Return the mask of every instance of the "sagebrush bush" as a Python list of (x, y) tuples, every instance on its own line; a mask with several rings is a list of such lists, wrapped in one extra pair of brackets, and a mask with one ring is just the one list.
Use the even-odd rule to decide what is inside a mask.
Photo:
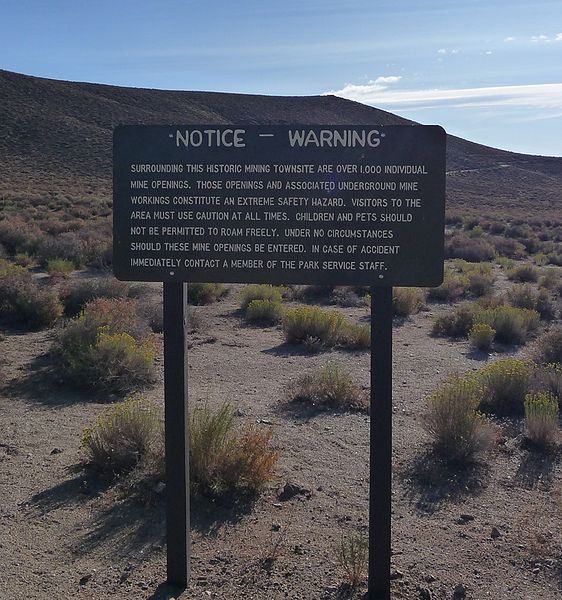
[(468, 261), (475, 262), (489, 261), (494, 258), (495, 254), (493, 246), (487, 241), (479, 237), (470, 237), (464, 234), (457, 234), (445, 242), (445, 254), (446, 258), (460, 258)]
[(228, 405), (224, 405), (215, 412), (207, 407), (195, 410), (191, 413), (189, 426), (190, 436), (189, 456), (190, 466), (190, 478), (197, 493), (214, 497), (234, 496), (247, 494), (253, 495), (261, 491), (265, 485), (273, 476), (273, 471), (279, 455), (271, 444), (272, 432), (249, 426), (239, 431), (235, 426), (233, 409)]
[(526, 283), (525, 282), (538, 282), (539, 273), (538, 269), (533, 265), (529, 263), (524, 263), (524, 264), (515, 266), (510, 270), (508, 271), (507, 275), (510, 280)]
[(283, 299), (283, 289), (279, 287), (267, 284), (251, 284), (243, 288), (239, 295), (240, 305), (243, 310), (247, 309), (250, 303), (255, 300), (266, 300), (271, 302), (280, 304)]
[(519, 359), (508, 358), (496, 361), (477, 371), (477, 377), (484, 390), (482, 398), (481, 407), (486, 411), (502, 416), (519, 415), (523, 414), (524, 408), (524, 399), (531, 385), (533, 378), (533, 366), (531, 362)]
[(560, 274), (559, 270), (552, 268), (544, 270), (539, 282), (540, 287), (550, 290), (554, 290), (560, 286)]
[(75, 266), (73, 262), (68, 260), (60, 259), (51, 259), (47, 261), (46, 269), (50, 276), (54, 276), (63, 277), (67, 277), (75, 270)]
[(422, 289), (409, 287), (393, 287), (393, 313), (397, 316), (408, 316), (418, 312), (423, 307), (425, 299), (425, 294)]
[(364, 410), (367, 406), (367, 397), (365, 393), (353, 380), (350, 374), (341, 367), (334, 363), (328, 363), (327, 365), (309, 373), (303, 375), (286, 387), (286, 395), (289, 402), (302, 402), (318, 408), (345, 410)]
[(187, 299), (190, 304), (199, 305), (211, 304), (223, 296), (224, 296), (227, 290), (223, 284), (217, 283), (189, 283), (188, 286)]
[(9, 254), (14, 255), (20, 253), (34, 254), (41, 240), (43, 235), (40, 229), (34, 224), (26, 222), (20, 217), (11, 217), (0, 220), (0, 244), (6, 249)]
[(495, 337), (496, 331), (490, 325), (483, 323), (478, 323), (473, 325), (469, 333), (469, 337), (471, 344), (475, 349), (486, 352), (490, 351)]
[(538, 392), (540, 393), (527, 394), (524, 401), (525, 413), (525, 431), (527, 439), (537, 448), (542, 451), (551, 451), (557, 447), (559, 436), (559, 408), (557, 398), (546, 392)]
[(245, 312), (245, 319), (250, 322), (257, 323), (264, 323), (275, 324), (282, 320), (283, 312), (283, 307), (281, 302), (267, 299), (254, 299), (247, 305)]
[(366, 577), (369, 555), (369, 542), (367, 536), (361, 532), (356, 532), (343, 537), (334, 549), (335, 555), (338, 563), (344, 572), (347, 583), (352, 589), (356, 589)]
[(527, 309), (508, 306), (499, 306), (495, 308), (482, 309), (476, 312), (474, 316), (474, 324), (479, 323), (484, 323), (496, 330), (496, 339), (500, 342), (512, 345), (521, 345), (526, 343), (532, 333), (538, 327), (539, 319), (539, 314), (534, 310)]
[(474, 316), (477, 309), (473, 304), (463, 303), (435, 319), (432, 332), (436, 335), (444, 335), (452, 337), (466, 337), (473, 326)]
[(84, 430), (82, 441), (82, 447), (85, 457), (85, 462), (90, 466), (104, 473), (118, 474), (133, 469), (151, 450), (161, 430), (161, 424), (160, 411), (156, 405), (139, 395), (135, 395), (109, 408), (98, 418), (93, 426)]
[(525, 247), (519, 242), (513, 239), (508, 238), (501, 236), (503, 237), (494, 237), (491, 241), (498, 255), (510, 259), (515, 259), (522, 258), (525, 254)]
[(562, 363), (562, 326), (557, 326), (542, 336), (538, 341), (537, 349), (536, 353), (538, 362), (543, 363)]
[(60, 295), (61, 301), (63, 302), (65, 314), (69, 316), (75, 316), (82, 310), (87, 303), (97, 298), (124, 298), (128, 296), (129, 292), (129, 285), (112, 277), (105, 277), (101, 279), (90, 279), (78, 280), (66, 286), (61, 290)]
[(12, 324), (29, 330), (33, 330), (51, 326), (62, 314), (62, 306), (55, 292), (41, 287), (34, 279), (32, 275), (21, 266), (5, 264), (0, 266), (0, 318), (5, 320)]
[(507, 296), (510, 303), (514, 306), (521, 308), (525, 308), (537, 311), (542, 319), (551, 320), (555, 317), (555, 309), (547, 289), (542, 289), (538, 290), (528, 283), (516, 284), (507, 291)]
[(57, 360), (54, 366), (61, 380), (81, 388), (91, 388), (121, 393), (152, 383), (155, 379), (154, 360), (156, 353), (156, 345), (154, 339), (149, 336), (145, 326), (140, 322), (136, 313), (136, 305), (132, 300), (120, 300), (98, 299), (87, 304), (81, 315), (68, 323), (58, 334), (54, 349)]
[(477, 411), (482, 399), (483, 389), (481, 383), (474, 377), (464, 376), (454, 376), (444, 383), (432, 394), (427, 399), (427, 410), (424, 420), (428, 431), (432, 437), (432, 441), (435, 452), (448, 462), (466, 464), (474, 461), (481, 455), (488, 451), (493, 441), (493, 435), (491, 426), (484, 416)]
[(451, 302), (454, 302), (466, 295), (469, 287), (469, 280), (467, 276), (463, 274), (455, 274), (450, 271), (446, 271), (443, 282), (440, 286), (428, 289), (428, 298), (432, 300)]
[(370, 344), (370, 327), (353, 324), (348, 321), (343, 314), (337, 311), (324, 309), (312, 306), (301, 306), (287, 310), (283, 318), (283, 330), (288, 343), (304, 343), (308, 340), (318, 340), (322, 346), (331, 347), (338, 345), (353, 348), (368, 348)]
[(548, 363), (544, 365), (538, 366), (535, 370), (535, 377), (536, 383), (534, 387), (539, 390), (547, 392), (558, 398), (559, 402), (562, 402), (562, 366), (558, 363)]

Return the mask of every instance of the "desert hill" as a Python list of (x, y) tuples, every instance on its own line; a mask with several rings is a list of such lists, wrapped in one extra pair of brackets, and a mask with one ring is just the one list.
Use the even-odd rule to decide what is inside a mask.
[[(149, 124), (228, 123), (375, 124), (390, 125), (412, 123), (393, 114), (333, 96), (285, 97), (206, 92), (168, 91), (60, 81), (28, 76), (0, 70), (0, 193), (22, 197), (57, 192), (73, 197), (91, 194), (107, 196), (111, 193), (111, 147), (112, 129), (119, 124)], [(448, 135), (447, 168), (447, 187), (449, 207), (482, 213), (490, 211), (520, 212), (535, 216), (537, 212), (560, 213), (562, 206), (562, 158), (530, 156), (498, 150)]]

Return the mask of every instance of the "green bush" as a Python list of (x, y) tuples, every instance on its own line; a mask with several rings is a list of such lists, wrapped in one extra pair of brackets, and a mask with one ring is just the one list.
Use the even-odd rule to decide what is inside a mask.
[(254, 495), (262, 490), (267, 481), (271, 480), (278, 455), (271, 445), (272, 432), (268, 430), (261, 430), (250, 426), (240, 431), (235, 427), (233, 409), (225, 404), (218, 411), (212, 411), (207, 407), (195, 410), (191, 413), (189, 426), (190, 436), (189, 456), (190, 466), (190, 477), (195, 492), (213, 497), (245, 494)]
[(484, 410), (501, 416), (518, 415), (522, 414), (524, 409), (524, 399), (530, 387), (533, 377), (533, 365), (529, 361), (518, 359), (509, 358), (493, 362), (477, 372), (477, 377), (483, 388), (484, 392), (482, 398), (481, 406)]
[(240, 293), (240, 304), (242, 309), (247, 309), (250, 303), (255, 300), (266, 300), (270, 302), (280, 304), (283, 298), (283, 290), (282, 288), (267, 284), (251, 284), (242, 289)]
[(443, 283), (438, 287), (428, 289), (428, 299), (439, 301), (454, 302), (466, 295), (469, 285), (469, 281), (467, 276), (462, 274), (454, 274), (449, 271), (446, 271)]
[(332, 347), (338, 345), (351, 348), (368, 348), (370, 344), (370, 327), (353, 324), (347, 321), (344, 315), (337, 311), (323, 309), (311, 306), (300, 306), (295, 308), (287, 310), (283, 318), (283, 328), (286, 340), (290, 343), (304, 343), (311, 340), (319, 340), (319, 344), (326, 347)]
[(433, 439), (433, 445), (435, 452), (448, 462), (464, 464), (473, 462), (481, 455), (489, 450), (493, 440), (493, 432), (490, 424), (477, 410), (482, 398), (483, 389), (479, 381), (473, 377), (466, 377), (454, 376), (443, 384), (432, 394), (427, 399), (427, 412), (425, 416), (425, 423), (428, 431)]
[(486, 324), (496, 330), (496, 339), (500, 342), (507, 344), (522, 345), (527, 341), (531, 333), (538, 327), (539, 319), (539, 315), (536, 311), (532, 310), (508, 306), (498, 306), (500, 307), (478, 310), (474, 316), (474, 324), (479, 323)]
[(525, 411), (525, 427), (527, 439), (536, 447), (542, 451), (552, 451), (558, 446), (559, 428), (558, 424), (559, 418), (559, 408), (557, 399), (548, 393), (541, 392), (526, 395), (524, 403)]
[(227, 290), (223, 284), (217, 283), (189, 283), (187, 296), (189, 304), (199, 305), (210, 304), (216, 301), (227, 293)]
[(436, 318), (433, 327), (433, 333), (436, 335), (444, 335), (452, 337), (466, 337), (469, 333), (473, 325), (474, 320), (475, 308), (473, 304), (464, 303), (454, 308), (445, 314)]
[(153, 382), (155, 380), (154, 361), (156, 350), (155, 342), (138, 321), (134, 303), (129, 300), (98, 299), (89, 303), (79, 317), (69, 322), (66, 327), (59, 332), (55, 345), (55, 354), (57, 358), (55, 368), (61, 380), (81, 388), (96, 388), (114, 392), (123, 393)]
[(345, 575), (346, 581), (352, 589), (356, 589), (362, 582), (366, 576), (368, 563), (369, 551), (369, 544), (367, 536), (361, 532), (357, 532), (343, 537), (335, 549), (335, 554), (338, 563), (343, 570)]
[(281, 302), (279, 302), (267, 299), (255, 299), (250, 302), (246, 308), (245, 317), (248, 322), (260, 322), (273, 324), (277, 323), (282, 319), (283, 309)]
[(516, 266), (509, 270), (507, 275), (510, 280), (521, 282), (534, 282), (538, 281), (539, 272), (537, 268), (533, 265), (529, 263), (527, 263), (520, 265)]
[(423, 307), (425, 298), (424, 292), (420, 288), (404, 287), (393, 287), (393, 314), (397, 316), (401, 316), (405, 317), (418, 312)]
[(62, 314), (62, 307), (55, 292), (40, 287), (29, 272), (21, 266), (5, 264), (0, 266), (0, 318), (8, 321), (13, 324), (29, 330), (34, 330), (51, 326)]
[(288, 386), (286, 392), (289, 402), (303, 402), (319, 408), (346, 410), (364, 410), (367, 405), (367, 398), (365, 393), (358, 385), (354, 383), (349, 373), (335, 363), (329, 363), (328, 365), (302, 376)]
[(133, 469), (152, 449), (157, 438), (161, 431), (160, 412), (157, 406), (140, 396), (136, 395), (130, 397), (116, 405), (109, 408), (98, 418), (93, 427), (84, 429), (82, 441), (82, 448), (85, 455), (85, 460), (88, 465), (102, 472), (117, 474)]
[(74, 263), (68, 260), (60, 259), (51, 259), (47, 261), (46, 269), (50, 276), (61, 276), (66, 277), (76, 269)]
[(496, 334), (495, 330), (487, 324), (482, 323), (478, 323), (473, 325), (469, 333), (469, 337), (471, 344), (475, 349), (486, 352), (490, 351)]

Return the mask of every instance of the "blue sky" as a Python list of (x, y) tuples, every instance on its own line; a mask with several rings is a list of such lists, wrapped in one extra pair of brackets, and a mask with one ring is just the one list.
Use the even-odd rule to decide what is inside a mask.
[(300, 0), (271, 1), (119, 0), (0, 0), (0, 68), (43, 77), (140, 87), (292, 95), (313, 95), (331, 92), (423, 122), (442, 124), (448, 132), (488, 145), (521, 152), (562, 156), (562, 1), (456, 1)]

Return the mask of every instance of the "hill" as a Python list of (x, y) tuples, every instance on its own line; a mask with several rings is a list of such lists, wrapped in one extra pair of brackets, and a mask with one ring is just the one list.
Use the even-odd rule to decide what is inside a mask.
[[(27, 76), (0, 70), (0, 194), (21, 197), (60, 193), (72, 197), (91, 195), (109, 196), (111, 192), (111, 140), (113, 128), (119, 124), (262, 123), (394, 125), (412, 123), (391, 113), (333, 96), (283, 97), (207, 92), (168, 91), (60, 81)], [(458, 208), (468, 212), (500, 211), (512, 214), (514, 210), (531, 215), (541, 212), (561, 211), (562, 207), (562, 158), (530, 156), (498, 150), (448, 135), (447, 167), (449, 208)]]

